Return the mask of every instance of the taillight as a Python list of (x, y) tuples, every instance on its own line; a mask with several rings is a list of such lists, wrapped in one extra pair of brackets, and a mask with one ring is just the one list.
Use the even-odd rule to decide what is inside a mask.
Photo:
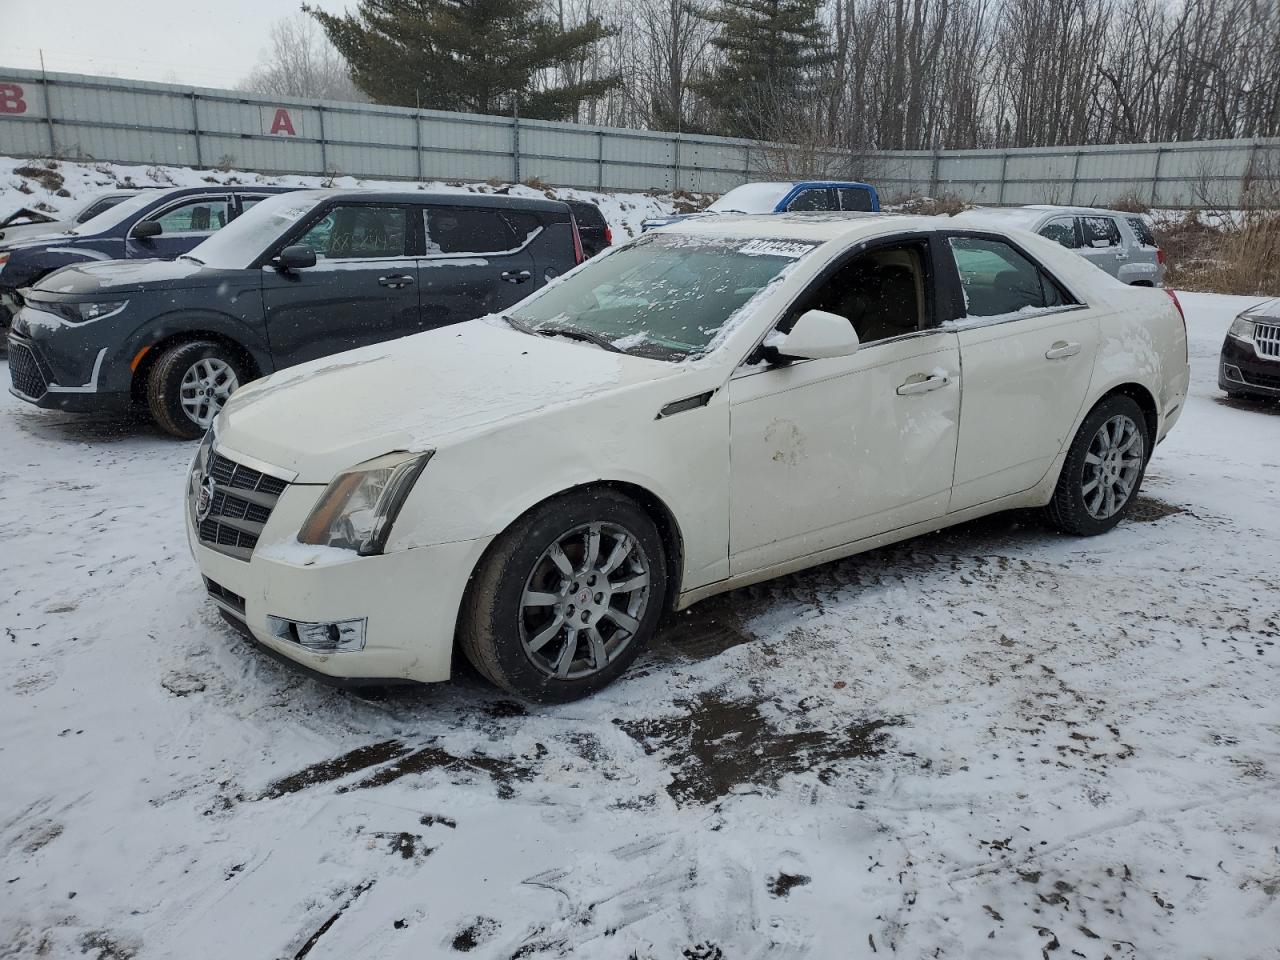
[(578, 226), (576, 219), (571, 216), (571, 220), (575, 263), (575, 265), (583, 263), (585, 259)]
[(1164, 265), (1166, 261), (1166, 257), (1165, 253), (1162, 248), (1157, 248), (1156, 253), (1156, 257), (1158, 265)]
[(1175, 292), (1172, 288), (1164, 287), (1164, 292), (1169, 296), (1183, 321), (1184, 327), (1186, 326), (1185, 313)]
[(604, 232), (604, 243), (607, 247), (612, 245), (612, 231), (610, 226), (606, 225)]

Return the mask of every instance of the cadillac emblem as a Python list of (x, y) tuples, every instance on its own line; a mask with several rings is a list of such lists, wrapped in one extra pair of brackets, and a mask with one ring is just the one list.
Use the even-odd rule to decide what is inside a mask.
[(203, 522), (209, 515), (212, 508), (215, 491), (215, 484), (211, 475), (206, 475), (200, 485), (196, 505), (196, 516), (197, 522)]

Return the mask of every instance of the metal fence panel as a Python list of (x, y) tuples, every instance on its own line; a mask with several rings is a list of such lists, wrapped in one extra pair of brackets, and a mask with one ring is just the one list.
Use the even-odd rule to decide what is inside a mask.
[[(787, 148), (735, 139), (359, 104), (271, 98), (230, 91), (100, 77), (0, 68), (0, 154), (195, 166), (227, 165), (267, 173), (335, 174), (360, 178), (470, 181), (538, 178), (552, 184), (605, 190), (723, 192), (749, 179), (779, 178), (775, 160)], [(951, 151), (888, 151), (865, 156), (832, 155), (832, 161), (877, 184), (883, 197), (948, 194), (988, 205), (1051, 202), (1103, 205), (1123, 196), (1136, 196), (1157, 207), (1237, 206), (1252, 177), (1262, 170), (1280, 178), (1280, 137), (1268, 140)]]

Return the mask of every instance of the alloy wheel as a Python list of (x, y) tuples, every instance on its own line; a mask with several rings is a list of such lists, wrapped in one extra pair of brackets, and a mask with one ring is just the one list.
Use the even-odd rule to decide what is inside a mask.
[(238, 386), (238, 377), (230, 364), (223, 360), (213, 357), (198, 360), (190, 366), (180, 382), (179, 397), (184, 414), (197, 425), (206, 429), (210, 426), (225, 402)]
[(526, 582), (521, 600), (520, 637), (527, 656), (539, 670), (558, 679), (576, 679), (597, 673), (624, 652), (638, 630), (650, 600), (649, 558), (635, 536), (617, 524), (599, 522), (574, 527), (557, 538), (540, 556)]
[(1094, 436), (1085, 457), (1081, 491), (1086, 509), (1095, 520), (1108, 520), (1125, 507), (1136, 488), (1142, 470), (1145, 454), (1143, 433), (1129, 416), (1119, 414), (1105, 421)]

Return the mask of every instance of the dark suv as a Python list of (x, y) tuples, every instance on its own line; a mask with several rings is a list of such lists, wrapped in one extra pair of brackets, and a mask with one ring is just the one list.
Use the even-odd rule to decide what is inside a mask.
[(584, 258), (569, 207), (556, 201), (462, 194), (316, 190), (271, 197), (176, 261), (90, 263), (64, 268), (27, 290), (9, 336), (11, 393), (39, 406), (77, 411), (147, 405), (158, 425), (176, 436), (195, 437), (208, 427), (224, 401), (241, 383), (303, 361), (504, 310)]
[(1220, 354), (1218, 385), (1232, 398), (1251, 398), (1280, 400), (1280, 298), (1255, 305), (1238, 315), (1231, 324)]

